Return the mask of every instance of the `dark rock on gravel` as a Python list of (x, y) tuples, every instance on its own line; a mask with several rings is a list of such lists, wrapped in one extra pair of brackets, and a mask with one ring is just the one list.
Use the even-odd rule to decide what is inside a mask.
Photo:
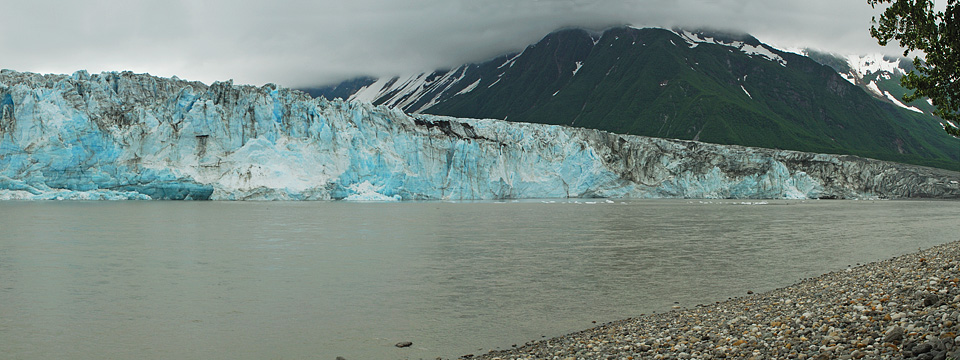
[(890, 343), (898, 343), (903, 337), (904, 333), (903, 328), (898, 326), (894, 326), (889, 329), (886, 333), (883, 338), (883, 342)]

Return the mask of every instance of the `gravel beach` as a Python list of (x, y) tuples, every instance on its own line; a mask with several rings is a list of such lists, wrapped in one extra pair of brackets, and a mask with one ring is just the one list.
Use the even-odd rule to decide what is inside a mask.
[(463, 355), (463, 359), (803, 359), (960, 359), (960, 288), (960, 240), (915, 253), (830, 273), (787, 287), (760, 294), (751, 294), (722, 302), (612, 322), (587, 330), (555, 338), (531, 342), (514, 349), (473, 355)]

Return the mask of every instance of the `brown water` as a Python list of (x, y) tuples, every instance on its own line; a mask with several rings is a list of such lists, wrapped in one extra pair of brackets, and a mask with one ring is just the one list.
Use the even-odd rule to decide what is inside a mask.
[[(453, 357), (584, 329), (601, 322), (668, 310), (673, 305), (692, 306), (791, 284), (803, 278), (960, 239), (960, 202), (898, 201), (770, 201), (760, 205), (729, 201), (649, 200), (580, 202), (455, 203), (231, 202), (0, 202), (0, 355), (10, 359), (161, 359), (385, 359)], [(408, 349), (393, 347), (399, 341), (414, 342)]]

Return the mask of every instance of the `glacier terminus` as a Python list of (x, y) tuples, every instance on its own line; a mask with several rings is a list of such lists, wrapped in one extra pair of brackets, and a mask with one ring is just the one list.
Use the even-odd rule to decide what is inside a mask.
[(960, 198), (959, 172), (839, 155), (818, 154), (623, 135), (596, 130), (485, 119), (464, 119), (404, 113), (397, 109), (356, 102), (318, 98), (270, 84), (260, 87), (234, 85), (231, 81), (208, 84), (128, 72), (92, 74), (82, 71), (69, 75), (44, 75), (3, 70), (0, 75), (0, 199), (189, 199), (236, 200), (465, 200), (537, 198), (713, 198), (768, 199), (863, 198)]

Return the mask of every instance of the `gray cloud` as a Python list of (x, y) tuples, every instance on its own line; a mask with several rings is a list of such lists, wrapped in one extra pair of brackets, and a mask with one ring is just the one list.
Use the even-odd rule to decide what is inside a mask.
[(613, 25), (708, 27), (749, 32), (762, 41), (785, 47), (811, 47), (841, 53), (899, 52), (895, 49), (881, 49), (869, 36), (870, 19), (881, 12), (862, 1), (811, 0), (805, 1), (767, 0), (367, 0), (333, 1), (277, 0), (270, 1), (226, 0), (185, 1), (181, 0), (111, 0), (79, 1), (33, 0), (4, 5), (5, 20), (0, 23), (0, 68), (49, 73), (70, 73), (81, 68), (91, 71), (129, 70), (209, 82), (228, 79), (256, 85), (272, 82), (293, 87), (327, 83), (365, 74), (379, 76), (424, 71), (487, 59), (506, 52), (516, 51), (558, 28), (575, 26), (600, 29)]

